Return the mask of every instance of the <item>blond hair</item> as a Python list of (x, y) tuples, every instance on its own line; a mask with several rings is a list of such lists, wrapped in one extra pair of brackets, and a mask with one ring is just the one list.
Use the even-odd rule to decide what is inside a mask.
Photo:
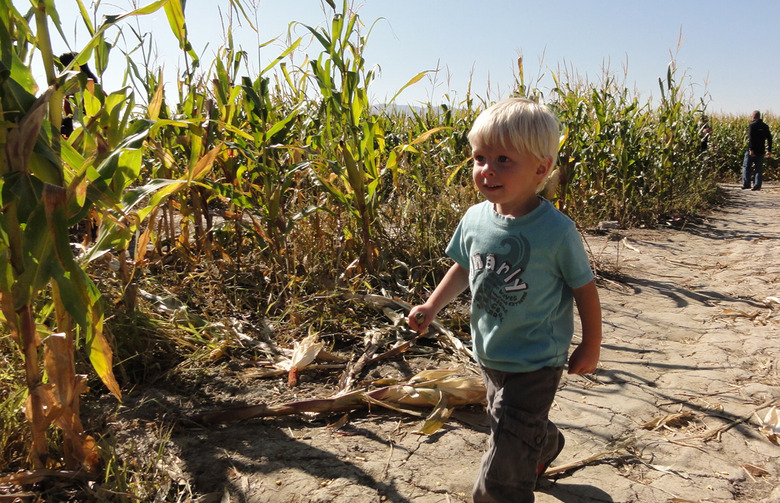
[(545, 106), (524, 98), (511, 98), (500, 101), (486, 109), (477, 117), (469, 134), (468, 138), (472, 146), (476, 143), (488, 145), (499, 145), (504, 148), (531, 154), (540, 159), (550, 158), (554, 167), (557, 158), (560, 131), (557, 119), (549, 109)]

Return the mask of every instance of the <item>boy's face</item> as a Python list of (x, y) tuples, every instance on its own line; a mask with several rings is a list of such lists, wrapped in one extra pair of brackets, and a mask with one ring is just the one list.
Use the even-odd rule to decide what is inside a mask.
[(475, 142), (472, 146), (473, 176), (476, 187), (489, 202), (493, 203), (496, 211), (505, 216), (519, 217), (528, 213), (537, 207), (539, 203), (536, 193), (536, 189), (546, 176), (552, 164), (552, 159), (540, 159), (526, 152), (520, 152), (497, 145), (486, 145)]

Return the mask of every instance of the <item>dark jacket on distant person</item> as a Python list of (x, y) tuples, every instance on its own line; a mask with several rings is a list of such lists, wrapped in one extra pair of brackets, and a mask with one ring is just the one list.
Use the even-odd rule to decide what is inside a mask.
[[(761, 118), (751, 121), (748, 131), (749, 140), (748, 143), (748, 150), (752, 151), (752, 155), (757, 157), (759, 156), (763, 157), (768, 150), (771, 154), (772, 148), (772, 136), (768, 126)], [(765, 142), (768, 148), (765, 150)]]

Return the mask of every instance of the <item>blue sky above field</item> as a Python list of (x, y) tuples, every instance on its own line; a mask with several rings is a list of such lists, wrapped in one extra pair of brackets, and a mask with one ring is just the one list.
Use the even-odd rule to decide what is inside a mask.
[[(553, 86), (552, 73), (564, 80), (579, 78), (598, 84), (608, 73), (645, 100), (659, 97), (658, 79), (666, 76), (669, 61), (676, 60), (677, 74), (691, 96), (704, 98), (709, 112), (745, 115), (756, 109), (780, 115), (780, 65), (776, 65), (780, 34), (775, 25), (780, 16), (780, 3), (774, 0), (714, 1), (657, 0), (640, 2), (629, 1), (405, 0), (365, 0), (355, 4), (366, 31), (373, 25), (364, 55), (369, 65), (379, 65), (381, 72), (369, 89), (377, 102), (384, 102), (420, 71), (440, 69), (398, 96), (398, 104), (425, 102), (458, 101), (465, 96), (469, 83), (473, 94), (493, 100), (509, 95), (517, 78), (517, 57), (523, 55), (526, 85), (546, 90)], [(190, 38), (195, 49), (208, 63), (224, 40), (225, 26), (231, 24), (235, 43), (247, 51), (254, 71), (267, 64), (281, 52), (289, 23), (295, 20), (312, 26), (323, 25), (327, 19), (320, 0), (257, 0), (246, 7), (258, 34), (238, 14), (229, 19), (229, 0), (188, 0), (185, 11)], [(164, 63), (171, 80), (183, 59), (170, 32), (163, 11), (128, 23), (153, 34), (159, 63)], [(64, 30), (77, 49), (88, 40), (72, 0), (57, 1)], [(131, 4), (126, 0), (100, 4), (100, 14), (119, 13)], [(258, 45), (276, 37), (280, 40), (258, 50)], [(297, 26), (293, 32), (306, 37), (307, 30)], [(106, 75), (104, 85), (110, 90), (112, 75)], [(14, 0), (15, 6), (26, 5), (23, 0)], [(320, 49), (312, 43), (312, 55)]]

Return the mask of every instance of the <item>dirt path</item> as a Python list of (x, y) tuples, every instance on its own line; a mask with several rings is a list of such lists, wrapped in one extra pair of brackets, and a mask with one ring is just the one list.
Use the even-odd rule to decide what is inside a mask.
[[(771, 405), (780, 405), (780, 305), (766, 298), (780, 295), (780, 188), (770, 186), (759, 192), (743, 191), (729, 185), (727, 206), (682, 229), (616, 231), (603, 235), (589, 235), (586, 239), (599, 265), (616, 273), (601, 289), (605, 321), (605, 336), (601, 367), (593, 377), (566, 376), (551, 415), (567, 436), (567, 446), (553, 467), (595, 457), (585, 465), (541, 484), (537, 502), (779, 502), (780, 468), (780, 448), (761, 433), (757, 417), (763, 418)], [(309, 422), (300, 418), (252, 420), (206, 428), (185, 425), (174, 430), (169, 443), (179, 457), (165, 468), (198, 496), (194, 501), (289, 502), (471, 502), (470, 491), (487, 435), (478, 410), (465, 410), (458, 421), (451, 421), (432, 437), (415, 435), (420, 419), (374, 411), (370, 414), (353, 414), (341, 433), (333, 433), (322, 420)], [(221, 390), (256, 402), (259, 398), (277, 404), (284, 392), (282, 381), (254, 380), (247, 389)], [(397, 373), (406, 372), (420, 363), (411, 357), (397, 365)], [(428, 358), (424, 364), (445, 367), (451, 363)], [(303, 384), (300, 393), (317, 391)]]

